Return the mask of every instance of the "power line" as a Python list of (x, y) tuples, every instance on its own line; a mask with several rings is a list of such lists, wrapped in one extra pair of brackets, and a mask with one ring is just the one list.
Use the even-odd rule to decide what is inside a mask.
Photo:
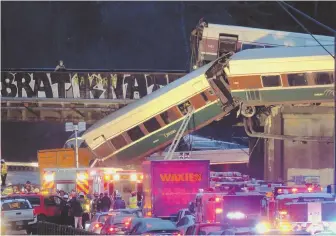
[(284, 5), (281, 5), (284, 3), (282, 2), (277, 1), (277, 2), (281, 7), (282, 8), (288, 13), (286, 14), (289, 14), (295, 22), (301, 26), (307, 33), (311, 35), (314, 40), (327, 52), (331, 57), (335, 59), (335, 56), (331, 55), (333, 54), (329, 52), (315, 37), (299, 20), (292, 14), (288, 11)]
[(334, 34), (336, 34), (336, 30), (335, 30), (330, 27), (325, 25), (318, 21), (306, 14), (300, 11), (289, 4), (283, 1), (281, 3), (285, 5), (301, 15), (305, 17), (319, 25), (323, 28), (324, 28), (329, 31), (333, 33)]

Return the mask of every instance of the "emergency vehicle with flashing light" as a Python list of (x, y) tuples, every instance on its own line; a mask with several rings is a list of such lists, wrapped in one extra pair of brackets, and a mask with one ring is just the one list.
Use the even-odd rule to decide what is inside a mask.
[(281, 230), (284, 224), (280, 224), (282, 223), (287, 223), (289, 226), (284, 228), (288, 229), (288, 228), (292, 231), (301, 231), (303, 230), (313, 234), (334, 229), (335, 222), (336, 208), (336, 201), (328, 201), (306, 202), (302, 201), (300, 202), (291, 202), (286, 204), (287, 211), (283, 212), (283, 221), (279, 223), (279, 227)]
[(274, 188), (274, 197), (275, 197), (282, 194), (286, 194), (293, 193), (291, 194), (302, 193), (315, 193), (322, 192), (323, 190), (320, 185), (316, 185), (306, 184), (308, 185), (296, 186), (279, 186)]
[(42, 188), (49, 191), (62, 190), (69, 192), (74, 190), (77, 192), (87, 194), (108, 192), (111, 196), (115, 191), (118, 191), (123, 199), (128, 199), (130, 193), (134, 191), (137, 192), (142, 191), (142, 182), (143, 174), (133, 170), (124, 170), (120, 168), (71, 168), (59, 169), (45, 168), (42, 177)]
[[(313, 203), (318, 204), (322, 202), (334, 202), (335, 198), (332, 194), (324, 193), (311, 193), (304, 193), (286, 194), (278, 195), (272, 203), (275, 204), (271, 207), (270, 202), (268, 205), (269, 219), (274, 222), (274, 225), (281, 230), (285, 231), (290, 229), (288, 221), (288, 213), (294, 202), (295, 203), (300, 203), (304, 205), (303, 203)], [(304, 206), (300, 206), (296, 208), (298, 212), (292, 211), (292, 218), (295, 218), (294, 214), (298, 213), (300, 208), (305, 209), (304, 207), (308, 207), (308, 205)], [(316, 214), (316, 212), (309, 212), (305, 215), (312, 214)], [(306, 213), (300, 212), (301, 215)]]
[(236, 192), (231, 194), (220, 192), (201, 192), (196, 196), (195, 205), (195, 210), (196, 222), (211, 223), (220, 223), (229, 221), (233, 221), (232, 224), (236, 221), (243, 221), (247, 222), (251, 219), (262, 218), (261, 202), (264, 197), (264, 195), (257, 192), (251, 192), (247, 193), (243, 192)]

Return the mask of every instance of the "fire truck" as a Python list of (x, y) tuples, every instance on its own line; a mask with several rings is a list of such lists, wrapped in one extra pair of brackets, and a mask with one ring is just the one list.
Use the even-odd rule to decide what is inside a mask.
[(120, 168), (64, 168), (62, 169), (46, 168), (42, 175), (42, 190), (49, 192), (53, 192), (57, 190), (63, 190), (66, 192), (70, 192), (74, 190), (78, 193), (82, 192), (85, 194), (91, 194), (95, 192), (99, 193), (108, 192), (111, 196), (116, 189), (121, 195), (123, 199), (127, 199), (133, 191), (140, 193), (142, 192), (142, 184), (143, 174), (133, 170), (124, 170)]
[[(231, 225), (235, 222), (240, 225), (249, 224), (253, 221), (253, 224), (262, 217), (261, 201), (265, 196), (257, 192), (247, 192), (249, 193), (241, 192), (230, 193), (216, 192), (201, 192), (196, 196), (195, 205), (195, 214), (197, 222), (206, 223), (221, 223), (230, 221)], [(241, 227), (249, 227), (247, 226), (238, 226)]]

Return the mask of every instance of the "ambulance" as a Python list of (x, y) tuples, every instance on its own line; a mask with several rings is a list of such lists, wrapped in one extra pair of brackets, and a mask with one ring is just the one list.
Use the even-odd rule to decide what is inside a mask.
[[(297, 228), (301, 230), (303, 228), (306, 230), (310, 224), (314, 223), (322, 224), (322, 208), (324, 208), (325, 214), (328, 214), (328, 211), (325, 207), (331, 202), (335, 202), (335, 198), (332, 194), (326, 193), (292, 193), (279, 195), (275, 198), (275, 203), (274, 212), (269, 215), (274, 215), (274, 226), (278, 229), (282, 231), (291, 231)], [(330, 208), (335, 206), (329, 204)]]
[(285, 204), (288, 211), (286, 215), (287, 217), (287, 225), (285, 224), (279, 225), (289, 230), (294, 231), (301, 231), (303, 230), (312, 234), (316, 234), (318, 232), (332, 231), (334, 234), (336, 231), (336, 224), (335, 220), (336, 214), (336, 201), (325, 201), (307, 202), (301, 201), (303, 202), (291, 202)]
[(126, 200), (130, 197), (130, 192), (142, 192), (142, 181), (143, 177), (142, 173), (132, 170), (126, 170), (119, 168), (63, 168), (65, 169), (45, 168), (42, 177), (42, 189), (50, 193), (59, 190), (63, 190), (66, 192), (76, 191), (77, 193), (92, 194), (96, 192), (101, 193), (108, 192), (110, 196), (116, 191), (121, 194), (122, 198)]

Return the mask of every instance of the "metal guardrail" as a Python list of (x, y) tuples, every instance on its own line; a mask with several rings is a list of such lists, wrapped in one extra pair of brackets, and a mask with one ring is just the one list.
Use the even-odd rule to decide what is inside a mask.
[(69, 226), (56, 224), (47, 222), (38, 222), (37, 225), (37, 235), (98, 235), (81, 229), (77, 229), (73, 227)]

